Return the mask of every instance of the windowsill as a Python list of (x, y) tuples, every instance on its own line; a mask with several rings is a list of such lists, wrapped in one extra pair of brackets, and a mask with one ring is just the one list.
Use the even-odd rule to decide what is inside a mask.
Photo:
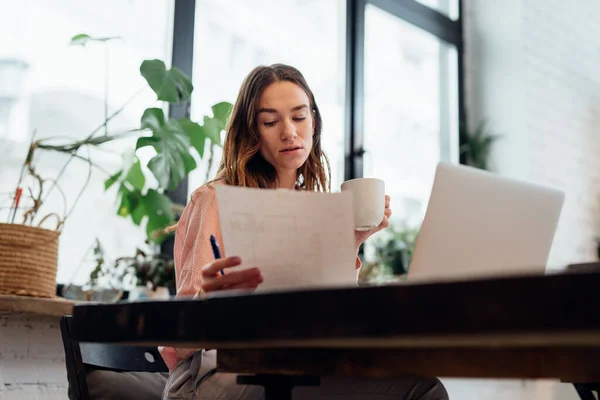
[(4, 295), (0, 295), (0, 316), (4, 315), (17, 314), (39, 316), (60, 317), (71, 314), (75, 302), (61, 298), (40, 298), (24, 296)]

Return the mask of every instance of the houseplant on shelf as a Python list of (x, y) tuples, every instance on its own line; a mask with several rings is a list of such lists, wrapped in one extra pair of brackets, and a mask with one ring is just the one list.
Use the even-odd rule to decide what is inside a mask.
[(97, 241), (94, 251), (97, 260), (95, 268), (91, 273), (89, 283), (91, 288), (98, 286), (100, 281), (104, 280), (104, 285), (122, 292), (129, 291), (128, 299), (155, 298), (168, 298), (170, 294), (170, 288), (174, 288), (175, 280), (174, 260), (168, 256), (160, 253), (149, 253), (137, 248), (135, 255), (117, 258), (113, 263), (107, 263), (101, 244)]
[(460, 139), (461, 143), (460, 150), (460, 154), (464, 159), (464, 164), (485, 170), (490, 170), (489, 157), (491, 153), (491, 150), (495, 142), (500, 139), (500, 135), (493, 134), (489, 132), (486, 121), (482, 121), (473, 132), (469, 131), (464, 123), (460, 123)]
[[(9, 194), (0, 205), (0, 213), (1, 217), (7, 216), (6, 222), (0, 222), (0, 294), (40, 297), (54, 297), (56, 290), (56, 273), (57, 269), (59, 237), (64, 221), (58, 213), (52, 212), (38, 216), (40, 207), (43, 203), (47, 188), (53, 181), (41, 177), (32, 162), (34, 150), (30, 148), (22, 167), (18, 184), (14, 191)], [(29, 185), (24, 185), (25, 179), (29, 177)], [(3, 207), (7, 202), (11, 203), (9, 207)]]
[[(12, 282), (25, 276), (14, 271), (37, 268), (34, 261), (18, 262), (18, 267), (9, 270), (7, 266), (15, 263), (15, 255), (7, 251), (15, 248), (15, 231), (32, 230), (50, 216), (57, 218), (56, 232), (47, 239), (38, 239), (51, 246), (45, 251), (49, 257), (49, 267), (45, 274), (47, 281), (42, 291), (30, 291), (34, 295), (53, 296), (56, 285), (57, 253), (59, 231), (89, 184), (89, 178), (82, 186), (80, 191), (71, 197), (73, 203), (67, 208), (67, 196), (60, 188), (61, 179), (66, 168), (72, 166), (72, 162), (81, 163), (90, 170), (95, 167), (105, 173), (104, 190), (116, 190), (116, 214), (146, 229), (147, 242), (156, 245), (165, 240), (164, 228), (175, 223), (176, 211), (182, 207), (171, 202), (164, 192), (175, 188), (192, 171), (197, 167), (197, 160), (204, 157), (206, 145), (219, 147), (221, 133), (224, 129), (232, 106), (227, 101), (212, 105), (212, 116), (204, 116), (201, 124), (188, 118), (168, 119), (163, 110), (164, 105), (188, 103), (194, 88), (190, 79), (175, 67), (168, 69), (162, 60), (143, 60), (140, 66), (140, 72), (147, 85), (140, 90), (153, 90), (161, 107), (149, 107), (142, 113), (139, 126), (123, 132), (114, 133), (109, 131), (108, 123), (127, 108), (135, 95), (110, 115), (105, 112), (104, 120), (81, 140), (57, 137), (32, 138), (19, 181), (10, 196), (11, 207), (8, 211), (8, 223), (0, 225), (0, 293)], [(132, 137), (137, 139), (128, 157), (123, 157), (123, 165), (119, 170), (110, 172), (82, 150), (91, 147), (101, 147), (113, 142)], [(56, 152), (67, 154), (69, 158), (56, 177), (45, 177), (35, 169), (36, 156), (41, 152)], [(52, 191), (61, 192), (65, 205), (62, 212), (53, 212), (44, 216), (39, 214), (39, 209)], [(107, 45), (112, 38), (95, 38), (81, 33), (72, 38), (71, 44), (87, 45), (94, 42)], [(155, 153), (144, 168), (136, 152), (144, 147), (152, 147)], [(20, 255), (33, 254), (30, 246)]]
[(401, 280), (406, 276), (412, 256), (418, 233), (418, 227), (412, 227), (401, 221), (395, 221), (390, 224), (389, 228), (379, 233), (373, 239), (372, 244), (374, 252), (373, 259), (366, 262), (360, 272), (360, 280), (374, 283)]

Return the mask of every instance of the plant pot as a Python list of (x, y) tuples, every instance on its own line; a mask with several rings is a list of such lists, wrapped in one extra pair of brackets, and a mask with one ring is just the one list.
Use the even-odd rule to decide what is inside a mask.
[(402, 249), (393, 252), (383, 263), (392, 273), (393, 275), (398, 276), (403, 275), (407, 273), (410, 260), (410, 258), (406, 250)]
[(58, 248), (60, 232), (37, 227), (15, 224), (0, 223), (0, 294), (7, 294), (38, 297), (56, 297), (56, 276), (58, 260)]
[(154, 290), (149, 288), (145, 286), (137, 286), (129, 291), (128, 299), (133, 301), (137, 300), (150, 299), (168, 299), (170, 296), (169, 289), (166, 287), (159, 287)]
[(61, 294), (64, 298), (76, 301), (84, 301), (103, 302), (103, 303), (119, 301), (123, 295), (122, 291), (115, 288), (102, 288), (100, 287), (86, 288), (76, 285), (70, 285), (63, 287)]

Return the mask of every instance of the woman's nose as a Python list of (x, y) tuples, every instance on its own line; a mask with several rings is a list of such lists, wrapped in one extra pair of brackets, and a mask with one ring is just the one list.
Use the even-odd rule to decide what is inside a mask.
[(292, 140), (296, 138), (297, 136), (296, 130), (295, 126), (291, 120), (285, 120), (283, 125), (283, 129), (281, 133), (281, 139), (284, 140)]

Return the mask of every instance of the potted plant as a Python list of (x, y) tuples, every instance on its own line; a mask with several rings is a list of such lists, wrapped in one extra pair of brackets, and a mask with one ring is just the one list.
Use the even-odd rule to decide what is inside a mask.
[(472, 133), (469, 131), (464, 123), (461, 123), (460, 134), (461, 145), (460, 148), (460, 154), (464, 159), (464, 164), (485, 170), (489, 170), (489, 158), (493, 144), (501, 137), (495, 134), (490, 133), (487, 127), (487, 123), (483, 120)]
[(89, 287), (107, 286), (122, 292), (128, 292), (128, 299), (157, 298), (168, 298), (174, 291), (175, 277), (174, 260), (168, 256), (160, 253), (149, 253), (137, 248), (135, 255), (117, 258), (113, 263), (107, 264), (105, 258), (103, 249), (98, 240), (94, 252), (96, 256), (96, 265), (90, 276)]
[[(85, 182), (68, 208), (67, 196), (61, 189), (60, 185), (64, 170), (74, 163), (82, 163), (87, 168), (97, 168), (107, 175), (103, 189), (116, 192), (116, 214), (145, 229), (148, 243), (159, 244), (166, 238), (164, 228), (175, 223), (176, 211), (183, 206), (175, 204), (165, 195), (166, 191), (174, 189), (187, 175), (197, 167), (196, 160), (204, 158), (206, 146), (221, 146), (220, 136), (225, 127), (232, 105), (224, 101), (212, 106), (212, 115), (204, 117), (201, 123), (185, 118), (168, 118), (163, 111), (163, 106), (188, 102), (194, 89), (190, 79), (181, 71), (175, 67), (168, 69), (162, 60), (143, 60), (140, 66), (140, 73), (148, 85), (144, 88), (154, 92), (161, 107), (149, 107), (141, 115), (139, 125), (124, 132), (113, 133), (108, 130), (108, 123), (125, 110), (131, 99), (110, 115), (106, 114), (104, 120), (82, 140), (72, 140), (56, 137), (32, 138), (20, 178), (15, 187), (11, 200), (12, 204), (6, 224), (0, 224), (0, 294), (7, 287), (14, 292), (18, 292), (20, 286), (32, 281), (39, 269), (30, 255), (47, 260), (48, 267), (41, 271), (37, 282), (43, 282), (44, 287), (22, 291), (36, 295), (51, 296), (55, 294), (58, 245), (58, 235), (89, 182)], [(129, 157), (123, 157), (123, 166), (116, 171), (109, 171), (82, 150), (91, 147), (102, 147), (109, 143), (131, 137), (138, 139)], [(44, 176), (35, 169), (36, 155), (40, 152), (57, 152), (70, 155), (57, 177)], [(52, 191), (59, 191), (63, 196), (65, 203), (64, 210), (38, 216), (38, 210)], [(81, 45), (97, 42), (107, 45), (112, 38), (95, 38), (81, 33), (73, 37), (70, 43)], [(149, 146), (155, 150), (155, 154), (143, 168), (136, 151)], [(48, 222), (51, 216), (56, 219), (55, 232), (37, 227), (44, 222)], [(28, 237), (26, 247), (14, 242), (21, 237)], [(38, 238), (32, 238), (33, 230), (37, 233)]]
[(167, 255), (160, 253), (154, 253), (148, 254), (138, 249), (135, 256), (131, 257), (122, 257), (116, 260), (116, 268), (120, 270), (120, 264), (124, 265), (123, 269), (135, 277), (136, 282), (136, 286), (129, 291), (128, 299), (155, 298), (168, 298), (175, 290), (175, 273), (174, 260)]
[(395, 281), (404, 279), (408, 271), (418, 233), (418, 227), (411, 227), (404, 223), (400, 222), (390, 224), (389, 228), (377, 234), (372, 243), (374, 255), (372, 260), (367, 261), (361, 269), (359, 280), (363, 281), (380, 282)]

